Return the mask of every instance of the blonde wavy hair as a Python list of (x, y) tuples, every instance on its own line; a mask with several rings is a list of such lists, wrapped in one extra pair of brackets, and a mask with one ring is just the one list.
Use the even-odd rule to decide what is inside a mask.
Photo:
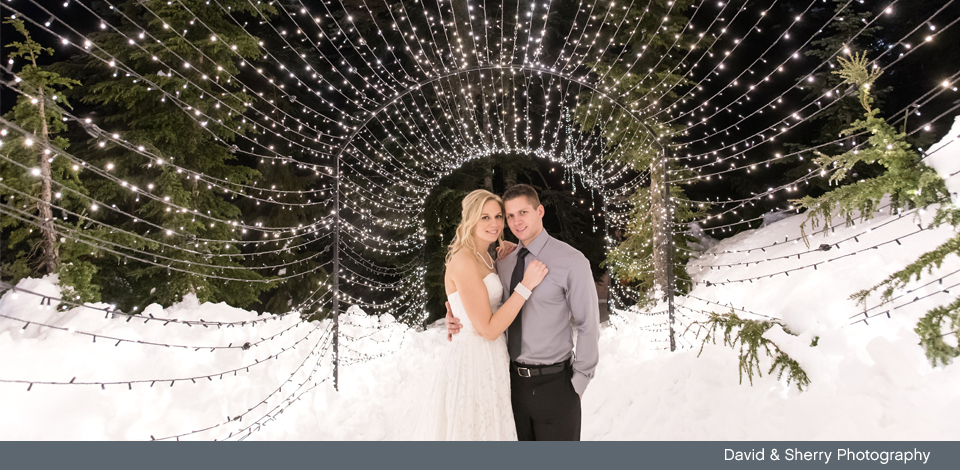
[[(476, 226), (479, 222), (482, 214), (482, 208), (489, 201), (496, 201), (500, 207), (502, 214), (504, 210), (502, 198), (486, 190), (479, 189), (471, 192), (462, 200), (462, 216), (461, 221), (456, 230), (456, 234), (448, 248), (448, 250), (445, 260), (445, 264), (449, 264), (453, 256), (462, 249), (467, 249), (477, 252), (477, 248), (473, 233)], [(503, 243), (503, 229), (498, 236), (498, 242)]]

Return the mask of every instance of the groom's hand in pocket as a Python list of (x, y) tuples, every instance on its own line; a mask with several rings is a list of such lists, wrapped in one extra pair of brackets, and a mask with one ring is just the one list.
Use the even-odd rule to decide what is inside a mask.
[(460, 322), (457, 318), (453, 316), (451, 308), (449, 302), (446, 302), (446, 322), (448, 333), (448, 341), (452, 341), (453, 335), (458, 334), (462, 326)]

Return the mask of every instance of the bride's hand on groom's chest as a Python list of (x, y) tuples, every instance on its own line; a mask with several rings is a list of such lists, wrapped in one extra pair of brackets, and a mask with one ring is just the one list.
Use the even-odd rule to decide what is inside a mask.
[(533, 290), (534, 295), (541, 298), (550, 298), (553, 296), (564, 296), (565, 292), (565, 274), (564, 270), (550, 266), (546, 261), (540, 260), (547, 266), (548, 272), (541, 283)]

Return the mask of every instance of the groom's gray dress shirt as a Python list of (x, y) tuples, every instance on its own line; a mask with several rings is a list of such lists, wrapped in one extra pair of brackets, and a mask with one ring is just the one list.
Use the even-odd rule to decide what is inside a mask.
[[(530, 253), (523, 259), (527, 266), (534, 258), (545, 264), (549, 271), (540, 285), (533, 289), (531, 297), (525, 302), (520, 313), (522, 324), (522, 336), (521, 351), (517, 362), (530, 365), (546, 365), (561, 362), (574, 356), (573, 367), (574, 371), (572, 382), (577, 393), (582, 394), (593, 376), (598, 363), (599, 315), (599, 302), (589, 262), (582, 253), (567, 244), (552, 237), (544, 230), (526, 247)], [(522, 245), (498, 263), (498, 272), (504, 288), (504, 302), (513, 292), (508, 292), (511, 276), (517, 261), (517, 253)], [(574, 343), (571, 316), (577, 329), (576, 351), (574, 355)]]

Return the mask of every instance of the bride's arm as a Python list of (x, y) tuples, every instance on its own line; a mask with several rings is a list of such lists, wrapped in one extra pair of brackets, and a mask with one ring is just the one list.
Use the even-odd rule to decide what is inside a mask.
[[(525, 300), (523, 296), (516, 292), (512, 293), (507, 301), (495, 312), (491, 312), (488, 292), (482, 279), (478, 277), (472, 262), (469, 258), (455, 256), (448, 267), (468, 317), (476, 330), (486, 339), (492, 341), (501, 335), (512, 322), (520, 310)], [(523, 279), (521, 283), (531, 289), (540, 284), (548, 269), (540, 261), (533, 260), (527, 268)]]

